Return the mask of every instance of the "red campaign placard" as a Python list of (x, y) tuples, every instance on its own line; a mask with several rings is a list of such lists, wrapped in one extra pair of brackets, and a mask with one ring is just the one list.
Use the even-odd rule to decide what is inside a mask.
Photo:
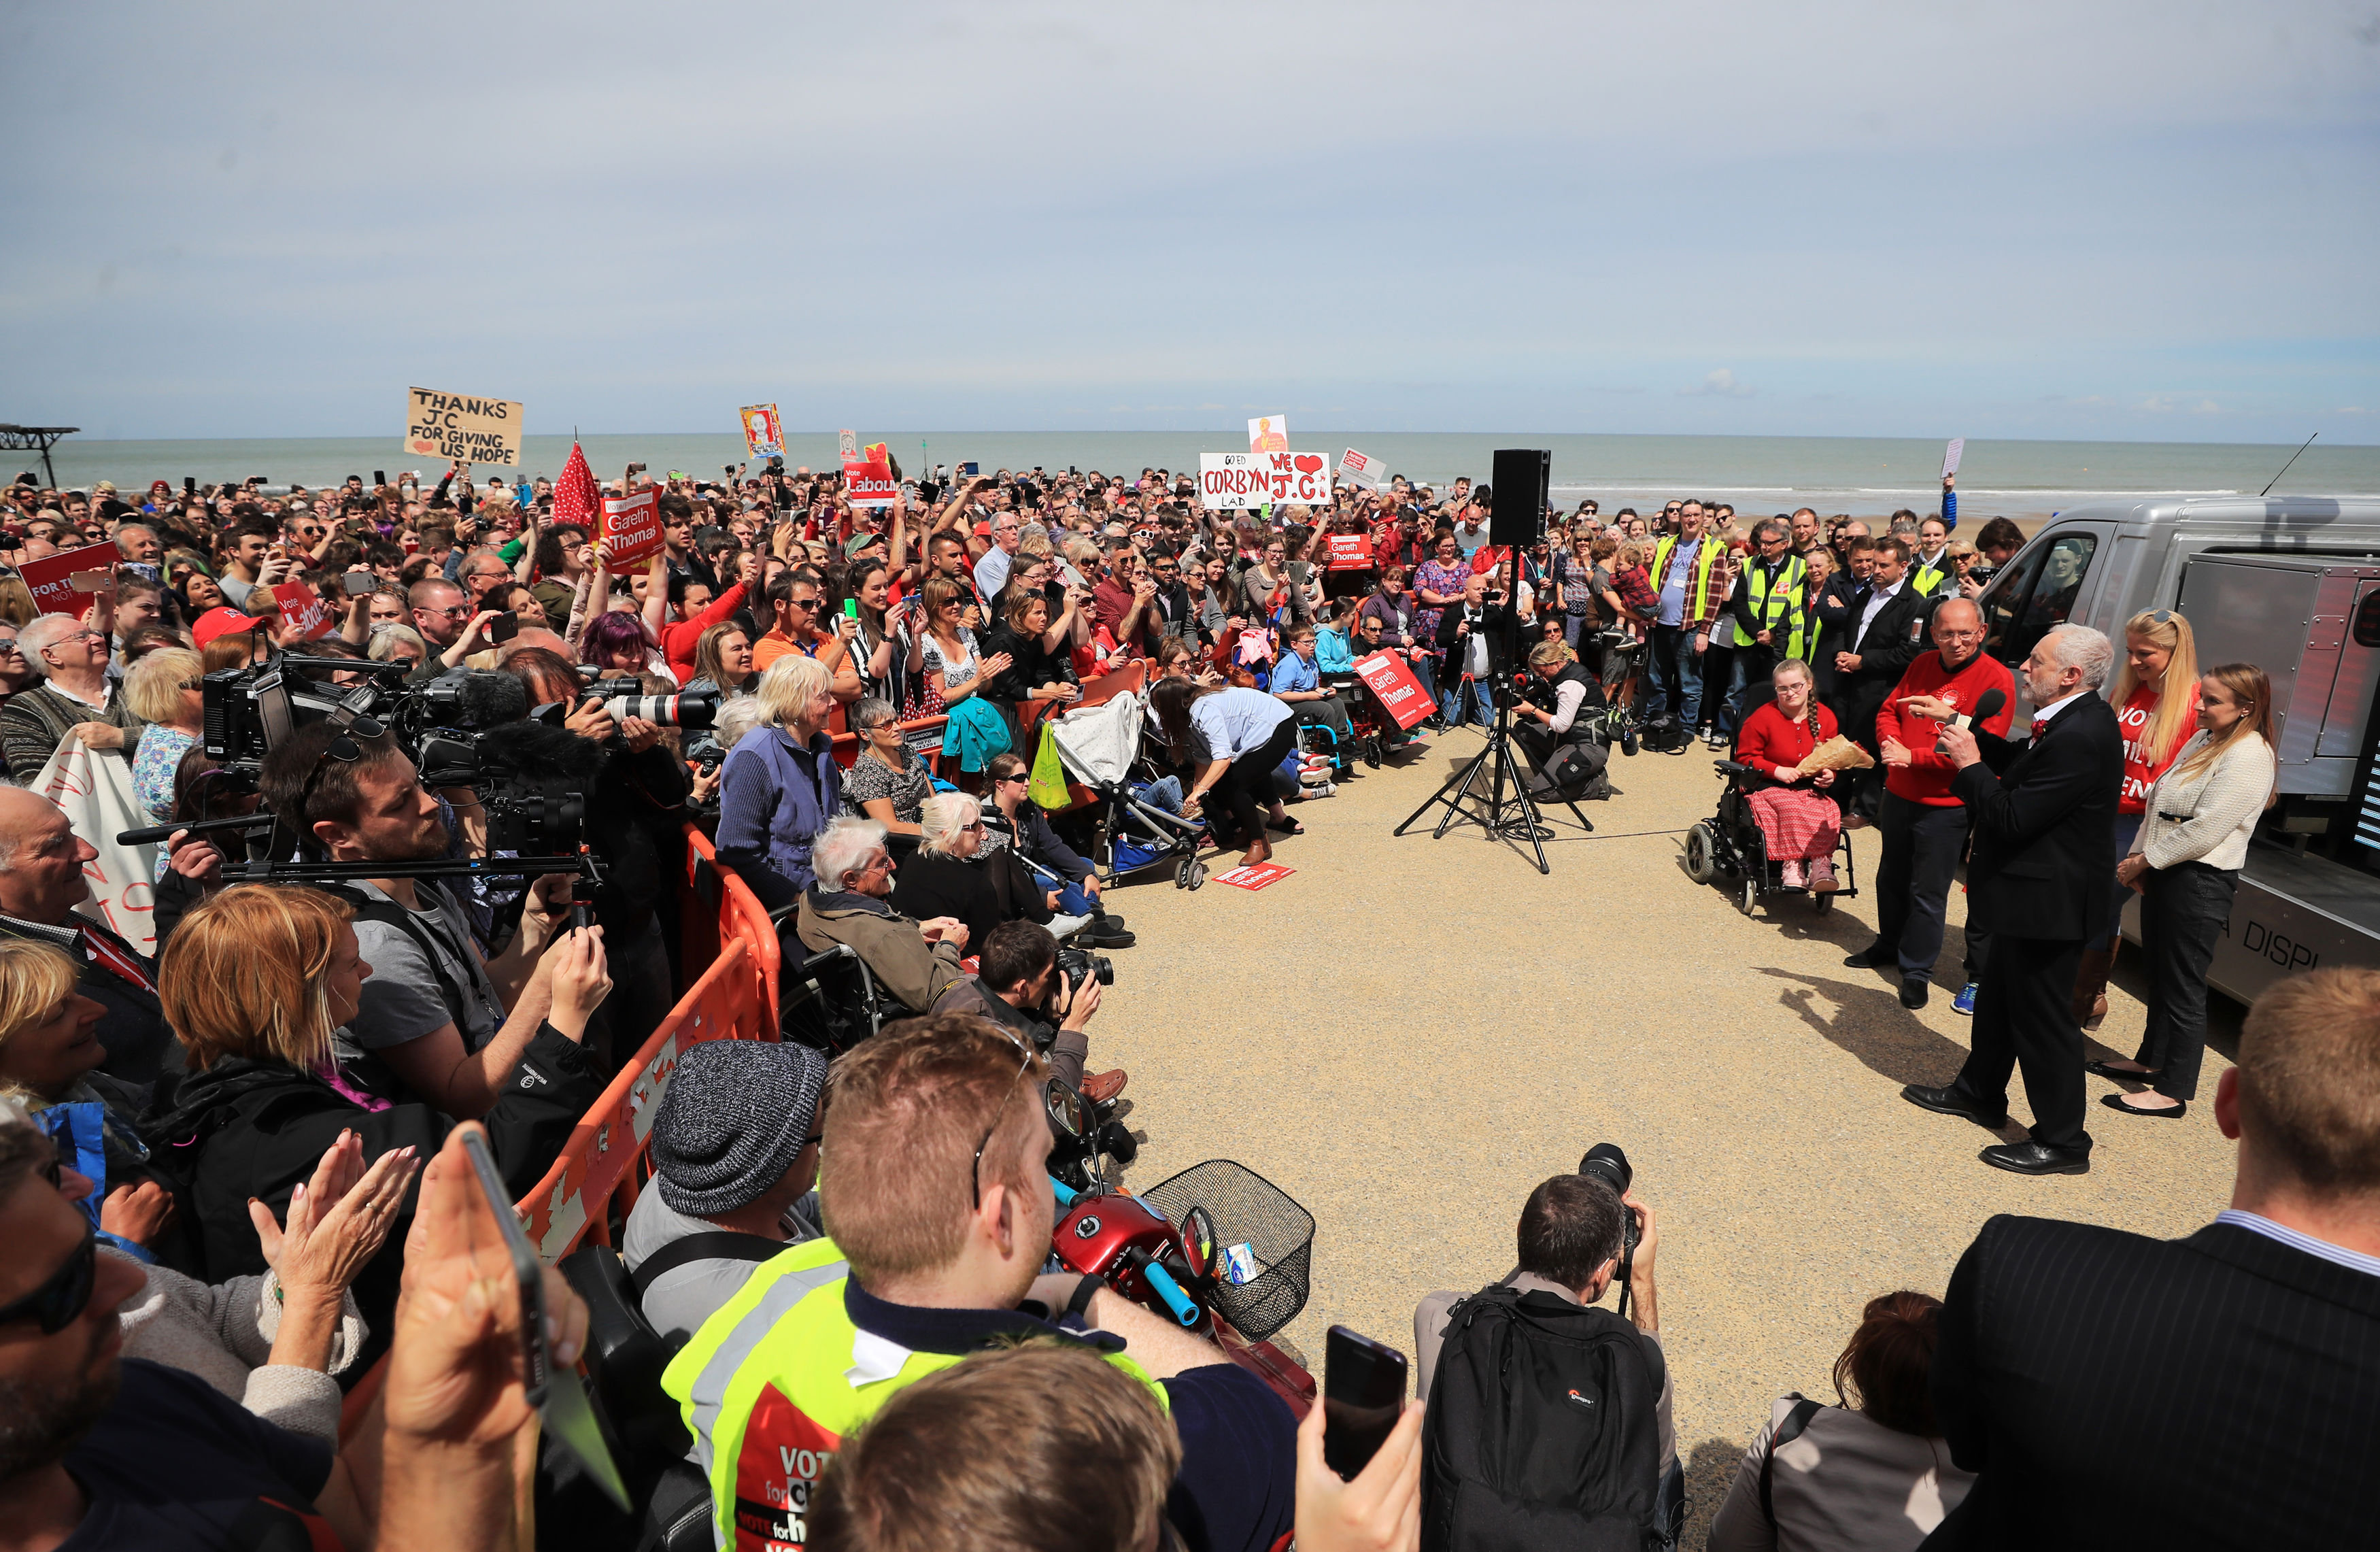
[(650, 488), (625, 498), (604, 498), (599, 533), (610, 568), (616, 574), (625, 567), (647, 559), (663, 544), (663, 535), (658, 511), (658, 490)]
[(1243, 866), (1212, 876), (1213, 881), (1253, 891), (1259, 890), (1293, 873), (1294, 869), (1278, 864), (1261, 863)]
[(91, 607), (91, 594), (75, 591), (69, 578), (78, 571), (104, 570), (120, 558), (113, 543), (103, 542), (59, 552), (27, 563), (19, 568), (19, 576), (30, 591), (39, 612), (79, 616)]
[(272, 588), (272, 596), (281, 613), (285, 626), (305, 640), (317, 639), (330, 633), (333, 627), (330, 612), (313, 588), (302, 583), (284, 583)]
[(1369, 570), (1373, 564), (1370, 542), (1365, 534), (1335, 534), (1328, 536), (1329, 559), (1326, 571)]
[(843, 465), (848, 502), (853, 507), (894, 505), (898, 498), (898, 486), (892, 474), (889, 459), (882, 452), (883, 444), (873, 444), (867, 451), (871, 456), (845, 458)]
[(1429, 698), (1405, 661), (1384, 650), (1355, 661), (1354, 671), (1402, 730), (1410, 730), (1429, 716), (1434, 709)]

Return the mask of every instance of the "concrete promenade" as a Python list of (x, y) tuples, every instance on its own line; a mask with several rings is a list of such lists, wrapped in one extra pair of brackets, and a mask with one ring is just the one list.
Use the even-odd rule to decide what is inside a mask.
[[(1971, 1124), (1918, 1110), (1898, 1097), (1903, 1083), (1947, 1083), (1964, 1057), (1968, 1021), (1955, 1014), (1961, 896), (1928, 1008), (1903, 1011), (1889, 977), (1840, 963), (1873, 938), (1874, 901), (1864, 895), (1818, 916), (1804, 897), (1778, 896), (1747, 919), (1719, 890), (1693, 886), (1679, 867), (1684, 829), (1713, 812), (1719, 783), (1706, 752), (1613, 759), (1614, 799), (1585, 806), (1597, 834), (1558, 830), (1551, 878), (1471, 827), (1440, 840), (1389, 833), (1480, 740), (1470, 732), (1442, 736), (1403, 768), (1360, 773), (1333, 798), (1294, 807), (1309, 833), (1277, 844), (1293, 875), (1255, 894), (1210, 883), (1194, 895), (1158, 873), (1110, 895), (1142, 943), (1116, 954), (1117, 981), (1093, 1027), (1092, 1067), (1131, 1070), (1129, 1125), (1147, 1138), (1128, 1182), (1146, 1187), (1203, 1158), (1233, 1158), (1277, 1182), (1318, 1218), (1312, 1301), (1285, 1334), (1320, 1372), (1324, 1328), (1340, 1322), (1412, 1352), (1412, 1306), (1431, 1289), (1481, 1287), (1512, 1266), (1517, 1209), (1535, 1184), (1604, 1139), (1622, 1145), (1660, 1224), (1660, 1316), (1690, 1494), (1688, 1546), (1694, 1547), (1773, 1400), (1790, 1389), (1832, 1400), (1828, 1370), (1870, 1296), (1905, 1287), (1939, 1294), (1975, 1229), (1998, 1212), (2070, 1218), (2166, 1238), (2191, 1233), (2228, 1203), (2233, 1156), (2204, 1104), (2179, 1125), (2127, 1120), (2093, 1104), (2094, 1170), (2085, 1177), (2017, 1178), (1976, 1161), (1991, 1137)], [(2119, 967), (2099, 1054), (2131, 1055), (2144, 1016), (2136, 968)], [(2202, 1096), (2210, 1099), (2240, 1014), (2220, 997)], [(1853, 834), (1863, 888), (1876, 861), (1873, 831)]]

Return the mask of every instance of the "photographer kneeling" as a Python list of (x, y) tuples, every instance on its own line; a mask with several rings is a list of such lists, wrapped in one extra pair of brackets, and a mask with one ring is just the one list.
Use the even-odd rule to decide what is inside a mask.
[[(360, 953), (375, 969), (348, 1027), (358, 1046), (382, 1063), (402, 1091), (377, 1097), (417, 1097), (455, 1119), (481, 1119), (492, 1108), (552, 1008), (552, 988), (534, 975), (540, 954), (569, 911), (571, 877), (549, 874), (528, 889), (516, 935), (499, 956), (482, 961), (462, 904), (436, 879), (396, 878), (354, 880), (330, 889), (353, 905)], [(266, 757), (259, 782), (268, 807), (332, 861), (399, 863), (433, 860), (447, 855), (451, 839), (440, 801), (420, 782), (414, 763), (385, 733), (368, 737), (324, 721), (299, 728)]]
[(1574, 661), (1563, 641), (1550, 639), (1539, 642), (1527, 655), (1531, 682), (1513, 703), (1517, 721), (1512, 732), (1535, 769), (1531, 797), (1575, 799), (1592, 794), (1609, 760), (1609, 748), (1595, 733), (1607, 702), (1598, 680)]
[(932, 1005), (934, 1013), (975, 1013), (1018, 1032), (1050, 1061), (1052, 1074), (1095, 1104), (1106, 1104), (1121, 1094), (1129, 1079), (1123, 1069), (1087, 1074), (1087, 1025), (1100, 1004), (1102, 987), (1087, 964), (1075, 976), (1060, 972), (1057, 938), (1044, 926), (1022, 920), (1001, 923), (980, 948), (978, 973), (951, 985)]
[[(1577, 1173), (1548, 1178), (1531, 1194), (1517, 1226), (1518, 1266), (1498, 1282), (1467, 1298), (1449, 1291), (1427, 1295), (1415, 1311), (1417, 1393), (1425, 1400), (1424, 1541), (1442, 1546), (1466, 1523), (1475, 1535), (1526, 1516), (1545, 1539), (1584, 1545), (1625, 1530), (1647, 1546), (1673, 1546), (1683, 1518), (1683, 1479), (1676, 1457), (1670, 1379), (1660, 1343), (1654, 1266), (1659, 1235), (1654, 1213), (1622, 1190), (1631, 1175), (1623, 1155), (1607, 1144), (1589, 1152)], [(1619, 1280), (1628, 1318), (1592, 1306)]]

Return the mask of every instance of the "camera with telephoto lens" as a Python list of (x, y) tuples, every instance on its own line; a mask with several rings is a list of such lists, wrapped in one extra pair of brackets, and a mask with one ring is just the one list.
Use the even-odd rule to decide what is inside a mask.
[[(1624, 1151), (1616, 1144), (1599, 1143), (1590, 1148), (1580, 1161), (1576, 1173), (1606, 1183), (1617, 1196), (1624, 1197), (1633, 1182), (1633, 1171)], [(1632, 1256), (1640, 1240), (1640, 1227), (1636, 1213), (1622, 1203), (1622, 1261)]]
[[(635, 717), (657, 725), (702, 730), (712, 728), (720, 697), (715, 691), (655, 695), (647, 693), (641, 682), (633, 677), (600, 678), (587, 685), (577, 697), (577, 707), (600, 702), (616, 723)], [(532, 709), (531, 719), (560, 726), (574, 709), (572, 705), (557, 702)]]
[(1066, 981), (1070, 997), (1080, 989), (1086, 979), (1094, 978), (1103, 987), (1113, 986), (1113, 966), (1111, 959), (1069, 945), (1062, 945), (1057, 952), (1056, 967)]

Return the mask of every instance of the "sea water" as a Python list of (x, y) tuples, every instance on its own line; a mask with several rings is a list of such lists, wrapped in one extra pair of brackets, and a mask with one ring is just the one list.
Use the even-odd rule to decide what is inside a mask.
[[(1380, 460), (1389, 470), (1442, 489), (1459, 475), (1487, 481), (1497, 447), (1549, 448), (1554, 502), (1563, 511), (1592, 496), (1607, 516), (1625, 505), (1643, 510), (1682, 496), (1731, 503), (1742, 514), (1780, 512), (1802, 506), (1869, 517), (1904, 507), (1924, 513), (1938, 507), (1943, 443), (1903, 439), (1545, 434), (1303, 432), (1292, 422), (1293, 447), (1331, 458), (1351, 447)], [(2255, 444), (1968, 440), (1958, 479), (1962, 520), (2041, 517), (2093, 499), (2146, 493), (2255, 495), (2295, 449)], [(128, 495), (157, 479), (218, 483), (261, 475), (269, 488), (333, 486), (350, 475), (418, 473), (426, 488), (446, 469), (402, 452), (395, 434), (384, 437), (164, 441), (64, 440), (52, 455), (59, 479), (73, 487), (110, 479)], [(1144, 467), (1195, 471), (1200, 453), (1244, 451), (1233, 431), (892, 432), (859, 428), (863, 442), (885, 442), (905, 475), (975, 460), (986, 469), (1073, 468), (1136, 477)], [(741, 436), (734, 432), (588, 435), (581, 443), (598, 479), (615, 479), (629, 461), (709, 479), (750, 461)], [(2313, 444), (2274, 488), (2275, 494), (2380, 495), (2380, 447)], [(787, 467), (830, 467), (837, 459), (837, 434), (828, 430), (786, 434)], [(569, 452), (569, 437), (526, 436), (521, 473), (556, 475)], [(37, 455), (0, 455), (38, 469)]]

